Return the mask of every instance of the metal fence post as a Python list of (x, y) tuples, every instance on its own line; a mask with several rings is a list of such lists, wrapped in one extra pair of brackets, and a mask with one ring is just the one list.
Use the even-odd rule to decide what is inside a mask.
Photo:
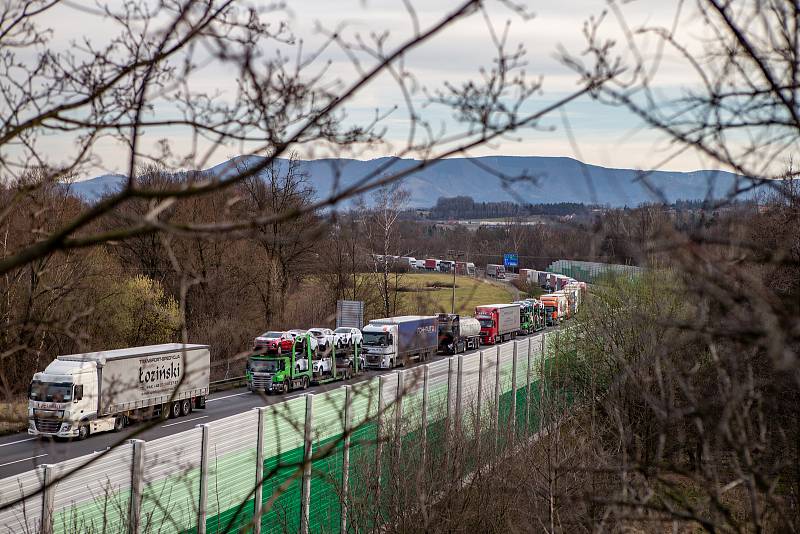
[(258, 407), (253, 410), (255, 410), (258, 418), (257, 425), (256, 473), (254, 500), (254, 517), (253, 522), (254, 526), (253, 531), (254, 534), (260, 534), (261, 530), (262, 500), (264, 469), (264, 420), (267, 407)]
[[(395, 401), (395, 438), (400, 439), (402, 423), (403, 399), (405, 395), (405, 371), (397, 371), (397, 387)], [(398, 444), (397, 443), (399, 449), (399, 442)]]
[(130, 440), (132, 447), (131, 487), (129, 515), (129, 532), (132, 534), (138, 534), (140, 531), (140, 517), (142, 497), (142, 490), (144, 466), (144, 457), (145, 441), (137, 439)]
[(52, 470), (54, 465), (48, 464), (41, 465), (43, 471), (42, 476), (42, 499), (41, 522), (41, 534), (53, 534), (53, 502), (54, 492)]
[(517, 387), (516, 389), (517, 381), (517, 367), (518, 345), (519, 342), (515, 341), (513, 345), (512, 380), (512, 386), (511, 390), (512, 394), (511, 401), (510, 426), (512, 438), (516, 438), (516, 416), (517, 394)]
[(476, 429), (477, 447), (476, 456), (480, 458), (480, 446), (482, 441), (481, 434), (482, 411), (483, 383), (483, 372), (485, 356), (484, 355), (484, 351), (479, 351), (479, 361), (478, 380), (477, 389), (476, 408), (477, 406)]
[(210, 428), (208, 424), (198, 424), (197, 427), (201, 429), (201, 456), (199, 480), (199, 496), (198, 505), (197, 534), (206, 534), (207, 503), (208, 487), (208, 463), (209, 441), (209, 430)]
[(539, 423), (538, 427), (540, 432), (542, 431), (545, 418), (544, 409), (544, 391), (546, 372), (546, 363), (547, 359), (546, 354), (547, 343), (546, 339), (550, 337), (549, 333), (542, 336), (542, 350), (540, 359), (539, 380), (539, 394), (538, 401)]
[(449, 445), (451, 436), (453, 417), (453, 409), (454, 401), (453, 397), (455, 393), (453, 381), (456, 365), (454, 357), (450, 357), (448, 360), (448, 375), (447, 398), (445, 429), (446, 441)]
[(383, 413), (385, 409), (384, 387), (384, 383), (386, 379), (385, 375), (380, 375), (378, 381), (379, 390), (378, 393), (378, 411), (376, 419), (376, 477), (375, 500), (376, 512), (375, 517), (377, 518), (380, 511), (380, 506), (382, 479), (382, 460), (383, 444), (382, 439)]
[(312, 452), (313, 426), (313, 399), (314, 395), (310, 393), (306, 395), (305, 421), (304, 428), (304, 443), (303, 466), (301, 497), (301, 519), (300, 530), (301, 534), (308, 534), (309, 530), (310, 502), (310, 493), (312, 460), (313, 450)]
[(528, 344), (527, 359), (526, 384), (526, 413), (525, 417), (526, 423), (525, 429), (526, 433), (530, 434), (530, 420), (531, 398), (531, 390), (532, 358), (533, 342)]
[(499, 415), (500, 393), (500, 347), (496, 346), (495, 382), (494, 403), (494, 452), (497, 453), (499, 442)]
[(342, 460), (342, 491), (340, 533), (347, 533), (347, 520), (348, 508), (347, 503), (349, 488), (350, 449), (352, 417), (351, 409), (352, 401), (352, 386), (344, 385), (345, 395), (344, 418), (344, 434)]
[(429, 387), (429, 376), (430, 364), (425, 364), (423, 367), (423, 387), (421, 423), (422, 431), (422, 441), (421, 445), (422, 449), (422, 461), (423, 471), (427, 460), (427, 441), (428, 419)]
[(456, 391), (454, 425), (456, 436), (461, 436), (463, 413), (463, 356), (458, 354), (457, 359)]

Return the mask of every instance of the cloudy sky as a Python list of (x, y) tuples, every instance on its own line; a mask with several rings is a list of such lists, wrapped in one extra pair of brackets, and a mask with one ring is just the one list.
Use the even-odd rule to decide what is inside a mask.
[[(563, 113), (555, 113), (542, 122), (540, 128), (524, 130), (512, 139), (506, 139), (474, 151), (473, 155), (500, 154), (574, 157), (590, 163), (613, 167), (688, 170), (714, 167), (696, 154), (688, 153), (669, 158), (674, 151), (660, 134), (647, 128), (626, 111), (592, 101), (588, 96), (569, 104)], [(556, 58), (559, 47), (579, 56), (586, 44), (581, 30), (586, 19), (599, 16), (609, 5), (603, 0), (548, 1), (520, 2), (536, 16), (525, 21), (498, 2), (489, 4), (489, 19), (500, 31), (509, 20), (508, 41), (511, 46), (522, 45), (527, 49), (527, 74), (543, 78), (542, 91), (530, 102), (530, 110), (545, 106), (577, 88), (577, 76)], [(388, 43), (398, 43), (414, 35), (412, 20), (401, 0), (290, 0), (285, 8), (264, 15), (266, 21), (286, 21), (308, 51), (325, 40), (316, 27), (341, 28), (348, 37), (389, 31)], [(408, 56), (405, 63), (421, 86), (431, 89), (477, 77), (479, 67), (490, 65), (493, 50), (485, 19), (478, 13), (458, 22)], [(43, 23), (53, 29), (52, 48), (69, 47), (86, 37), (99, 44), (119, 30), (106, 19), (79, 8), (89, 3), (72, 0), (72, 4), (50, 11)], [(388, 137), (399, 144), (406, 137), (407, 123), (400, 92), (389, 76), (383, 76), (364, 88), (347, 108), (349, 120), (356, 122), (370, 118), (376, 111), (400, 107), (387, 118)], [(634, 29), (644, 26), (673, 26), (678, 3), (649, 0), (621, 5), (627, 25)], [(654, 87), (664, 95), (677, 95), (696, 84), (687, 66), (673, 53), (666, 52), (654, 81)], [(234, 73), (212, 63), (193, 76), (194, 88), (218, 91), (223, 97), (234, 94)], [(125, 148), (107, 142), (97, 145), (98, 173), (124, 171)], [(410, 1), (423, 29), (460, 2), (449, 0)], [(679, 12), (679, 37), (699, 47), (703, 32), (690, 5)], [(341, 51), (331, 47), (321, 59), (331, 62), (329, 77), (345, 82), (354, 79), (353, 67)], [(444, 130), (453, 131), (457, 127), (448, 114), (429, 107), (425, 117)], [(604, 35), (624, 42), (619, 20), (611, 12), (601, 27)], [(52, 150), (69, 150), (69, 138), (55, 138), (49, 141)], [(232, 147), (216, 152), (212, 165), (236, 154)], [(655, 44), (644, 41), (642, 52), (647, 58), (656, 55)], [(392, 149), (387, 147), (359, 154), (363, 158), (381, 156)], [(565, 133), (565, 121), (570, 125), (575, 143)], [(181, 132), (171, 132), (178, 147), (181, 143)], [(618, 46), (620, 54), (628, 55), (627, 47)], [(421, 90), (414, 98), (423, 101)], [(269, 56), (274, 50), (263, 50)]]

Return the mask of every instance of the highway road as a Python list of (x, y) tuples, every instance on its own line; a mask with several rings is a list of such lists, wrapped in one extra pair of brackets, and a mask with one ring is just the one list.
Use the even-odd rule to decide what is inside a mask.
[[(306, 391), (295, 391), (287, 394), (266, 396), (250, 392), (244, 387), (211, 394), (207, 400), (206, 408), (193, 411), (187, 416), (180, 418), (145, 422), (131, 425), (119, 433), (107, 432), (91, 436), (83, 441), (58, 441), (31, 436), (26, 433), (19, 433), (0, 437), (0, 479), (8, 477), (34, 469), (37, 465), (56, 463), (106, 449), (132, 438), (151, 440), (184, 431), (196, 425), (235, 415), (257, 407), (265, 406), (310, 393), (320, 393), (325, 391), (372, 378), (381, 374), (391, 373), (396, 370), (370, 370), (350, 380), (309, 387)], [(434, 362), (449, 357), (445, 355), (437, 355), (427, 363)], [(542, 332), (555, 330), (552, 326)], [(478, 352), (474, 350), (464, 354)]]

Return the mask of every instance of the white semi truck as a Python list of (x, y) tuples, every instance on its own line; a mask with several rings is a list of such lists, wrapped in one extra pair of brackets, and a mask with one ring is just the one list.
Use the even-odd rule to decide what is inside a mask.
[(386, 369), (408, 364), (412, 361), (424, 361), (436, 354), (438, 343), (438, 316), (400, 316), (372, 320), (362, 329), (363, 339), (363, 349), (367, 367)]
[(29, 435), (85, 439), (91, 433), (113, 430), (120, 431), (132, 420), (154, 417), (176, 417), (188, 415), (194, 408), (204, 408), (209, 389), (210, 352), (208, 346), (173, 343), (80, 354), (59, 356), (42, 371), (35, 374), (29, 388)]

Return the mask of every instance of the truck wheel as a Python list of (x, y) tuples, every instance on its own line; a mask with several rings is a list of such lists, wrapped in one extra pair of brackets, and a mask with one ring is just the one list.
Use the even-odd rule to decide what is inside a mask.
[(123, 416), (118, 416), (115, 418), (113, 431), (115, 432), (119, 432), (123, 430), (125, 426), (125, 417)]
[(308, 376), (304, 376), (302, 379), (302, 389), (305, 390), (309, 387), (309, 380)]
[(191, 403), (190, 399), (186, 399), (181, 402), (180, 406), (181, 416), (185, 416), (189, 415), (190, 412), (191, 414)]
[(170, 410), (169, 417), (172, 418), (176, 418), (180, 416), (181, 414), (181, 406), (179, 402), (173, 402), (170, 406)]
[(82, 422), (79, 426), (77, 440), (81, 441), (87, 439), (90, 434), (90, 430), (88, 424)]

